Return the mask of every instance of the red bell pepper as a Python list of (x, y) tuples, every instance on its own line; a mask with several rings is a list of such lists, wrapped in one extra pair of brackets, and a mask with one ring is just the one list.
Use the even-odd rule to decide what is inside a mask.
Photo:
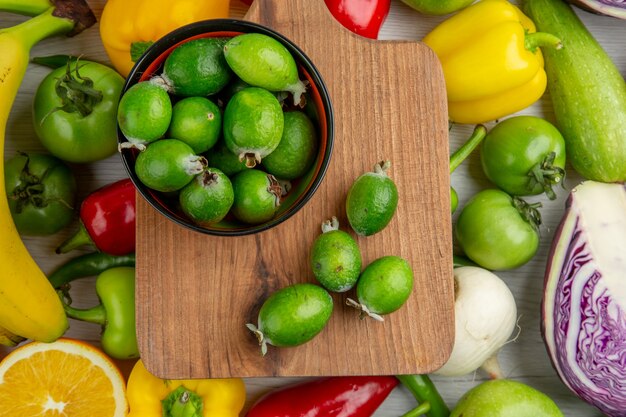
[(56, 249), (56, 253), (65, 253), (71, 250), (84, 245), (93, 245), (100, 251), (112, 255), (125, 255), (135, 252), (135, 188), (130, 179), (124, 179), (108, 185), (97, 190), (88, 196), (82, 203), (80, 209), (80, 226), (78, 231)]
[(397, 377), (389, 376), (364, 376), (330, 377), (313, 379), (274, 390), (259, 399), (247, 413), (247, 417), (371, 417), (391, 392), (400, 382), (408, 389), (418, 402), (418, 406), (404, 414), (402, 417), (415, 417), (425, 415), (429, 417), (448, 417), (450, 412), (434, 385), (427, 375), (402, 375)]
[(325, 0), (326, 5), (333, 16), (345, 27), (355, 33), (362, 36), (373, 39), (377, 39), (381, 28), (390, 10), (390, 0)]
[[(389, 12), (391, 0), (325, 0), (326, 5), (333, 16), (345, 27), (355, 33), (362, 36), (373, 39), (377, 39), (379, 31)], [(242, 2), (248, 5), (252, 4), (253, 0), (242, 0)]]
[(373, 414), (399, 382), (394, 376), (351, 376), (349, 377), (329, 377), (310, 380), (271, 391), (254, 404), (251, 409), (247, 412), (246, 417), (323, 417), (331, 416), (354, 417), (367, 417)]

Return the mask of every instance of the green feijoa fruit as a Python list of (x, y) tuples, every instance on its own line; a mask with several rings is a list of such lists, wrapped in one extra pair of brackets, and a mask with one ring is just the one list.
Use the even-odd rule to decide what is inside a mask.
[(169, 128), (168, 137), (180, 140), (188, 144), (197, 154), (205, 152), (215, 145), (221, 132), (222, 122), (222, 116), (219, 107), (210, 100), (203, 97), (188, 97), (179, 101), (173, 106), (172, 119)]
[(173, 139), (164, 139), (155, 142), (147, 146), (138, 156), (135, 163), (135, 172), (142, 183), (153, 190), (164, 192), (176, 191), (182, 188), (190, 182), (195, 176), (203, 171), (206, 166), (206, 159), (201, 156), (197, 156), (189, 145), (181, 141)]
[(397, 256), (384, 256), (370, 263), (361, 274), (357, 283), (357, 302), (348, 297), (347, 304), (360, 310), (362, 317), (369, 316), (379, 321), (383, 321), (382, 315), (388, 314), (397, 310), (406, 302), (412, 292), (414, 279), (412, 269), (407, 261)]
[(266, 35), (255, 33), (250, 33), (233, 37), (224, 46), (224, 55), (229, 66), (242, 80), (251, 85), (264, 88), (271, 91), (286, 91), (293, 94), (295, 104), (299, 104), (302, 96), (306, 89), (305, 84), (300, 80), (296, 62), (285, 46), (275, 39)]
[(251, 87), (251, 85), (242, 80), (238, 76), (233, 76), (231, 80), (224, 88), (219, 95), (221, 100), (226, 103), (237, 93), (243, 89)]
[(239, 160), (238, 156), (231, 152), (226, 146), (223, 140), (218, 140), (217, 144), (207, 152), (205, 155), (208, 161), (208, 165), (216, 168), (220, 170), (225, 174), (230, 177), (238, 173), (243, 170), (247, 169), (245, 160)]
[(354, 182), (348, 193), (346, 204), (346, 212), (350, 225), (358, 235), (369, 236), (382, 231), (390, 222), (396, 210), (398, 202), (398, 192), (395, 183), (387, 176), (386, 172), (391, 166), (390, 161), (376, 163), (373, 172), (369, 172), (362, 175)]
[(234, 202), (232, 208), (233, 215), (240, 221), (250, 224), (258, 224), (263, 223), (273, 218), (280, 205), (280, 198), (282, 194), (282, 188), (275, 177), (262, 171), (255, 169), (246, 169), (235, 176), (232, 181), (234, 192)]
[(234, 199), (233, 187), (230, 180), (224, 173), (217, 169), (213, 168), (208, 168), (199, 175), (180, 191), (179, 200), (182, 211), (197, 224), (203, 226), (207, 226), (221, 221), (228, 213), (233, 203)]
[(120, 129), (131, 144), (146, 144), (161, 138), (166, 133), (170, 123), (172, 115), (172, 105), (171, 100), (167, 92), (161, 87), (153, 83), (146, 81), (135, 84), (122, 95), (118, 108), (117, 119)]
[(313, 273), (316, 278), (328, 291), (343, 292), (350, 290), (356, 283), (360, 275), (362, 260), (360, 251), (358, 246), (354, 239), (347, 233), (339, 229), (339, 223), (336, 217), (333, 217), (331, 221), (327, 221), (322, 224), (322, 234), (316, 238), (313, 245), (310, 258), (310, 263)]
[(284, 123), (284, 117), (282, 109), (276, 97), (267, 90), (255, 87), (251, 87), (242, 90), (234, 95), (227, 105), (224, 113), (223, 132), (225, 144), (241, 160), (245, 159), (247, 167), (253, 167), (274, 150), (279, 144), (283, 133)]
[(283, 135), (277, 148), (263, 159), (263, 164), (268, 173), (274, 174), (277, 178), (292, 180), (305, 174), (315, 159), (317, 152), (318, 142), (315, 127), (312, 122), (303, 112), (297, 111), (293, 111), (284, 113), (284, 124)]
[(160, 77), (161, 81), (168, 86), (170, 92), (179, 96), (208, 96), (218, 92), (227, 85), (232, 76), (232, 72), (224, 59), (223, 48), (228, 39), (222, 38), (200, 38), (185, 43), (175, 48), (165, 61), (162, 75)]
[(273, 293), (263, 304), (259, 312), (257, 325), (248, 323), (246, 326), (256, 335), (263, 355), (267, 354), (267, 345), (282, 347), (297, 346), (309, 341), (322, 331), (332, 314), (333, 304), (332, 298), (327, 291), (319, 286), (308, 283), (290, 285)]

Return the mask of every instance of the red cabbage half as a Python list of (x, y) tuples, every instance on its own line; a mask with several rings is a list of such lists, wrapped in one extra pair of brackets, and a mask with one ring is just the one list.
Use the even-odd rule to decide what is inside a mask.
[(599, 14), (616, 17), (622, 19), (626, 19), (626, 0), (569, 0), (569, 2), (583, 9)]
[(583, 400), (595, 406), (610, 417), (626, 417), (626, 188), (619, 184), (609, 184), (587, 181), (573, 189), (566, 204), (566, 211), (554, 238), (546, 270), (544, 295), (542, 305), (542, 334), (553, 365), (564, 383)]

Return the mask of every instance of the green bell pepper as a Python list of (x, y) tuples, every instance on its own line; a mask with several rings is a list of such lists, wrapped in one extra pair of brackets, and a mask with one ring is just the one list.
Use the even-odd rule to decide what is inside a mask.
[(109, 356), (119, 359), (139, 358), (136, 335), (135, 316), (135, 267), (115, 267), (106, 270), (98, 275), (96, 282), (96, 292), (100, 300), (100, 304), (88, 309), (81, 309), (73, 308), (63, 300), (64, 308), (67, 316), (74, 319), (99, 324), (104, 327), (101, 339), (103, 349)]

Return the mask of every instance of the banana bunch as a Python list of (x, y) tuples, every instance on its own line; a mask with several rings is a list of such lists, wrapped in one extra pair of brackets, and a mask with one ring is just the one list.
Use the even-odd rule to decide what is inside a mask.
[(96, 20), (91, 10), (84, 0), (0, 0), (0, 10), (35, 16), (24, 22), (12, 27), (0, 30), (0, 249), (0, 344), (12, 346), (25, 338), (48, 342), (57, 340), (69, 326), (60, 300), (51, 284), (30, 255), (14, 225), (7, 202), (4, 178), (3, 156), (6, 125), (11, 108), (27, 68), (31, 48), (40, 41), (51, 36), (65, 33), (73, 35), (94, 24)]

